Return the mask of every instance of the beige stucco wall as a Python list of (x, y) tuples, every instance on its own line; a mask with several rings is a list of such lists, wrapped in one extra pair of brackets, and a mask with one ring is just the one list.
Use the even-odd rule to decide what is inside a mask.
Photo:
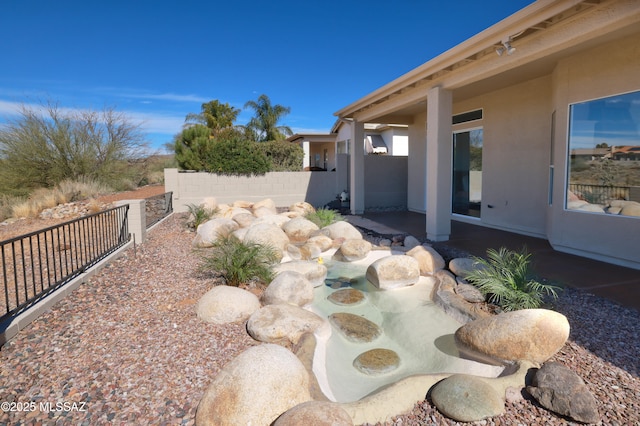
[(545, 228), (548, 185), (548, 169), (550, 152), (551, 116), (550, 104), (551, 88), (551, 77), (542, 77), (486, 94), (478, 97), (454, 104), (454, 114), (483, 108), (483, 120), (460, 124), (453, 127), (454, 131), (483, 127), (482, 224), (536, 236), (545, 237)]
[(407, 198), (407, 157), (401, 156), (377, 155), (368, 155), (364, 157), (365, 173), (365, 210), (369, 210), (389, 207), (406, 208)]
[(629, 266), (640, 268), (640, 251), (637, 246), (640, 239), (640, 218), (607, 215), (564, 210), (564, 202), (567, 170), (566, 159), (568, 148), (568, 120), (569, 104), (634, 91), (640, 90), (640, 33), (561, 60), (553, 75), (553, 87), (554, 91), (553, 106), (556, 112), (555, 141), (555, 171), (553, 203), (548, 212), (548, 238), (553, 247), (559, 250), (583, 255)]
[(316, 153), (320, 155), (320, 161), (318, 165), (320, 167), (324, 167), (324, 150), (327, 149), (327, 170), (331, 170), (336, 167), (335, 152), (335, 143), (329, 143), (311, 142), (309, 145), (310, 149), (309, 160), (309, 166), (316, 166), (315, 157)]

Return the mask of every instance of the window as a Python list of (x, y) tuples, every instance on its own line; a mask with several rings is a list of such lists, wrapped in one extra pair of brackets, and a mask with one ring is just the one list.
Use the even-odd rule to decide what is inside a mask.
[(566, 201), (566, 208), (573, 211), (582, 211), (613, 215), (640, 216), (640, 91), (639, 91), (570, 105), (568, 157), (568, 183)]

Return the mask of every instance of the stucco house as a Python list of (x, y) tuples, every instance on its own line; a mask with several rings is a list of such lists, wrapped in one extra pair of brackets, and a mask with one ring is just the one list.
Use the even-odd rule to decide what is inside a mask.
[(640, 184), (640, 179), (632, 167), (617, 170), (597, 169), (596, 159), (572, 164), (571, 152), (603, 146), (640, 146), (640, 2), (636, 0), (538, 0), (520, 11), (336, 112), (339, 121), (349, 123), (347, 136), (337, 132), (336, 143), (349, 142), (349, 183), (352, 214), (361, 214), (365, 207), (365, 143), (367, 130), (364, 123), (382, 123), (406, 126), (408, 151), (406, 185), (408, 210), (425, 213), (425, 227), (429, 240), (440, 241), (449, 239), (452, 219), (548, 239), (551, 245), (557, 250), (640, 269), (640, 206), (617, 195), (597, 206), (569, 191), (569, 182), (593, 184), (597, 173), (609, 173), (607, 185), (631, 187), (632, 194)]

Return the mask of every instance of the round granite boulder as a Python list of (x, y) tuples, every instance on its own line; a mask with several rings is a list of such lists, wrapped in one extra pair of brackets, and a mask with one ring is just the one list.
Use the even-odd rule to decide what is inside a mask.
[(360, 371), (365, 374), (373, 376), (379, 375), (391, 372), (397, 369), (400, 364), (400, 359), (397, 353), (389, 349), (377, 348), (365, 352), (359, 355), (353, 362), (353, 366)]
[(498, 360), (512, 361), (525, 360), (543, 363), (559, 351), (565, 343), (569, 336), (570, 327), (566, 317), (558, 312), (544, 309), (526, 309), (504, 313), (476, 320), (463, 325), (456, 331), (455, 336), (458, 343), (465, 347)]

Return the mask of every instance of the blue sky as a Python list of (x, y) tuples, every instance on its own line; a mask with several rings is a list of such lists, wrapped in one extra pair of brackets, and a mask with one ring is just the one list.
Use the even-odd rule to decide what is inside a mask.
[[(0, 123), (15, 114), (17, 105), (52, 100), (65, 108), (93, 108), (114, 107), (134, 120), (140, 120), (152, 146), (159, 148), (181, 130), (186, 114), (199, 111), (202, 103), (216, 99), (241, 109), (248, 100), (255, 100), (262, 94), (268, 95), (273, 103), (291, 107), (291, 113), (282, 121), (296, 132), (328, 132), (335, 121), (333, 113), (530, 4), (532, 0), (489, 1), (467, 0), (453, 1), (419, 0), (297, 0), (178, 1), (118, 0), (0, 0)], [(251, 116), (251, 110), (243, 110), (237, 122), (244, 125)]]

